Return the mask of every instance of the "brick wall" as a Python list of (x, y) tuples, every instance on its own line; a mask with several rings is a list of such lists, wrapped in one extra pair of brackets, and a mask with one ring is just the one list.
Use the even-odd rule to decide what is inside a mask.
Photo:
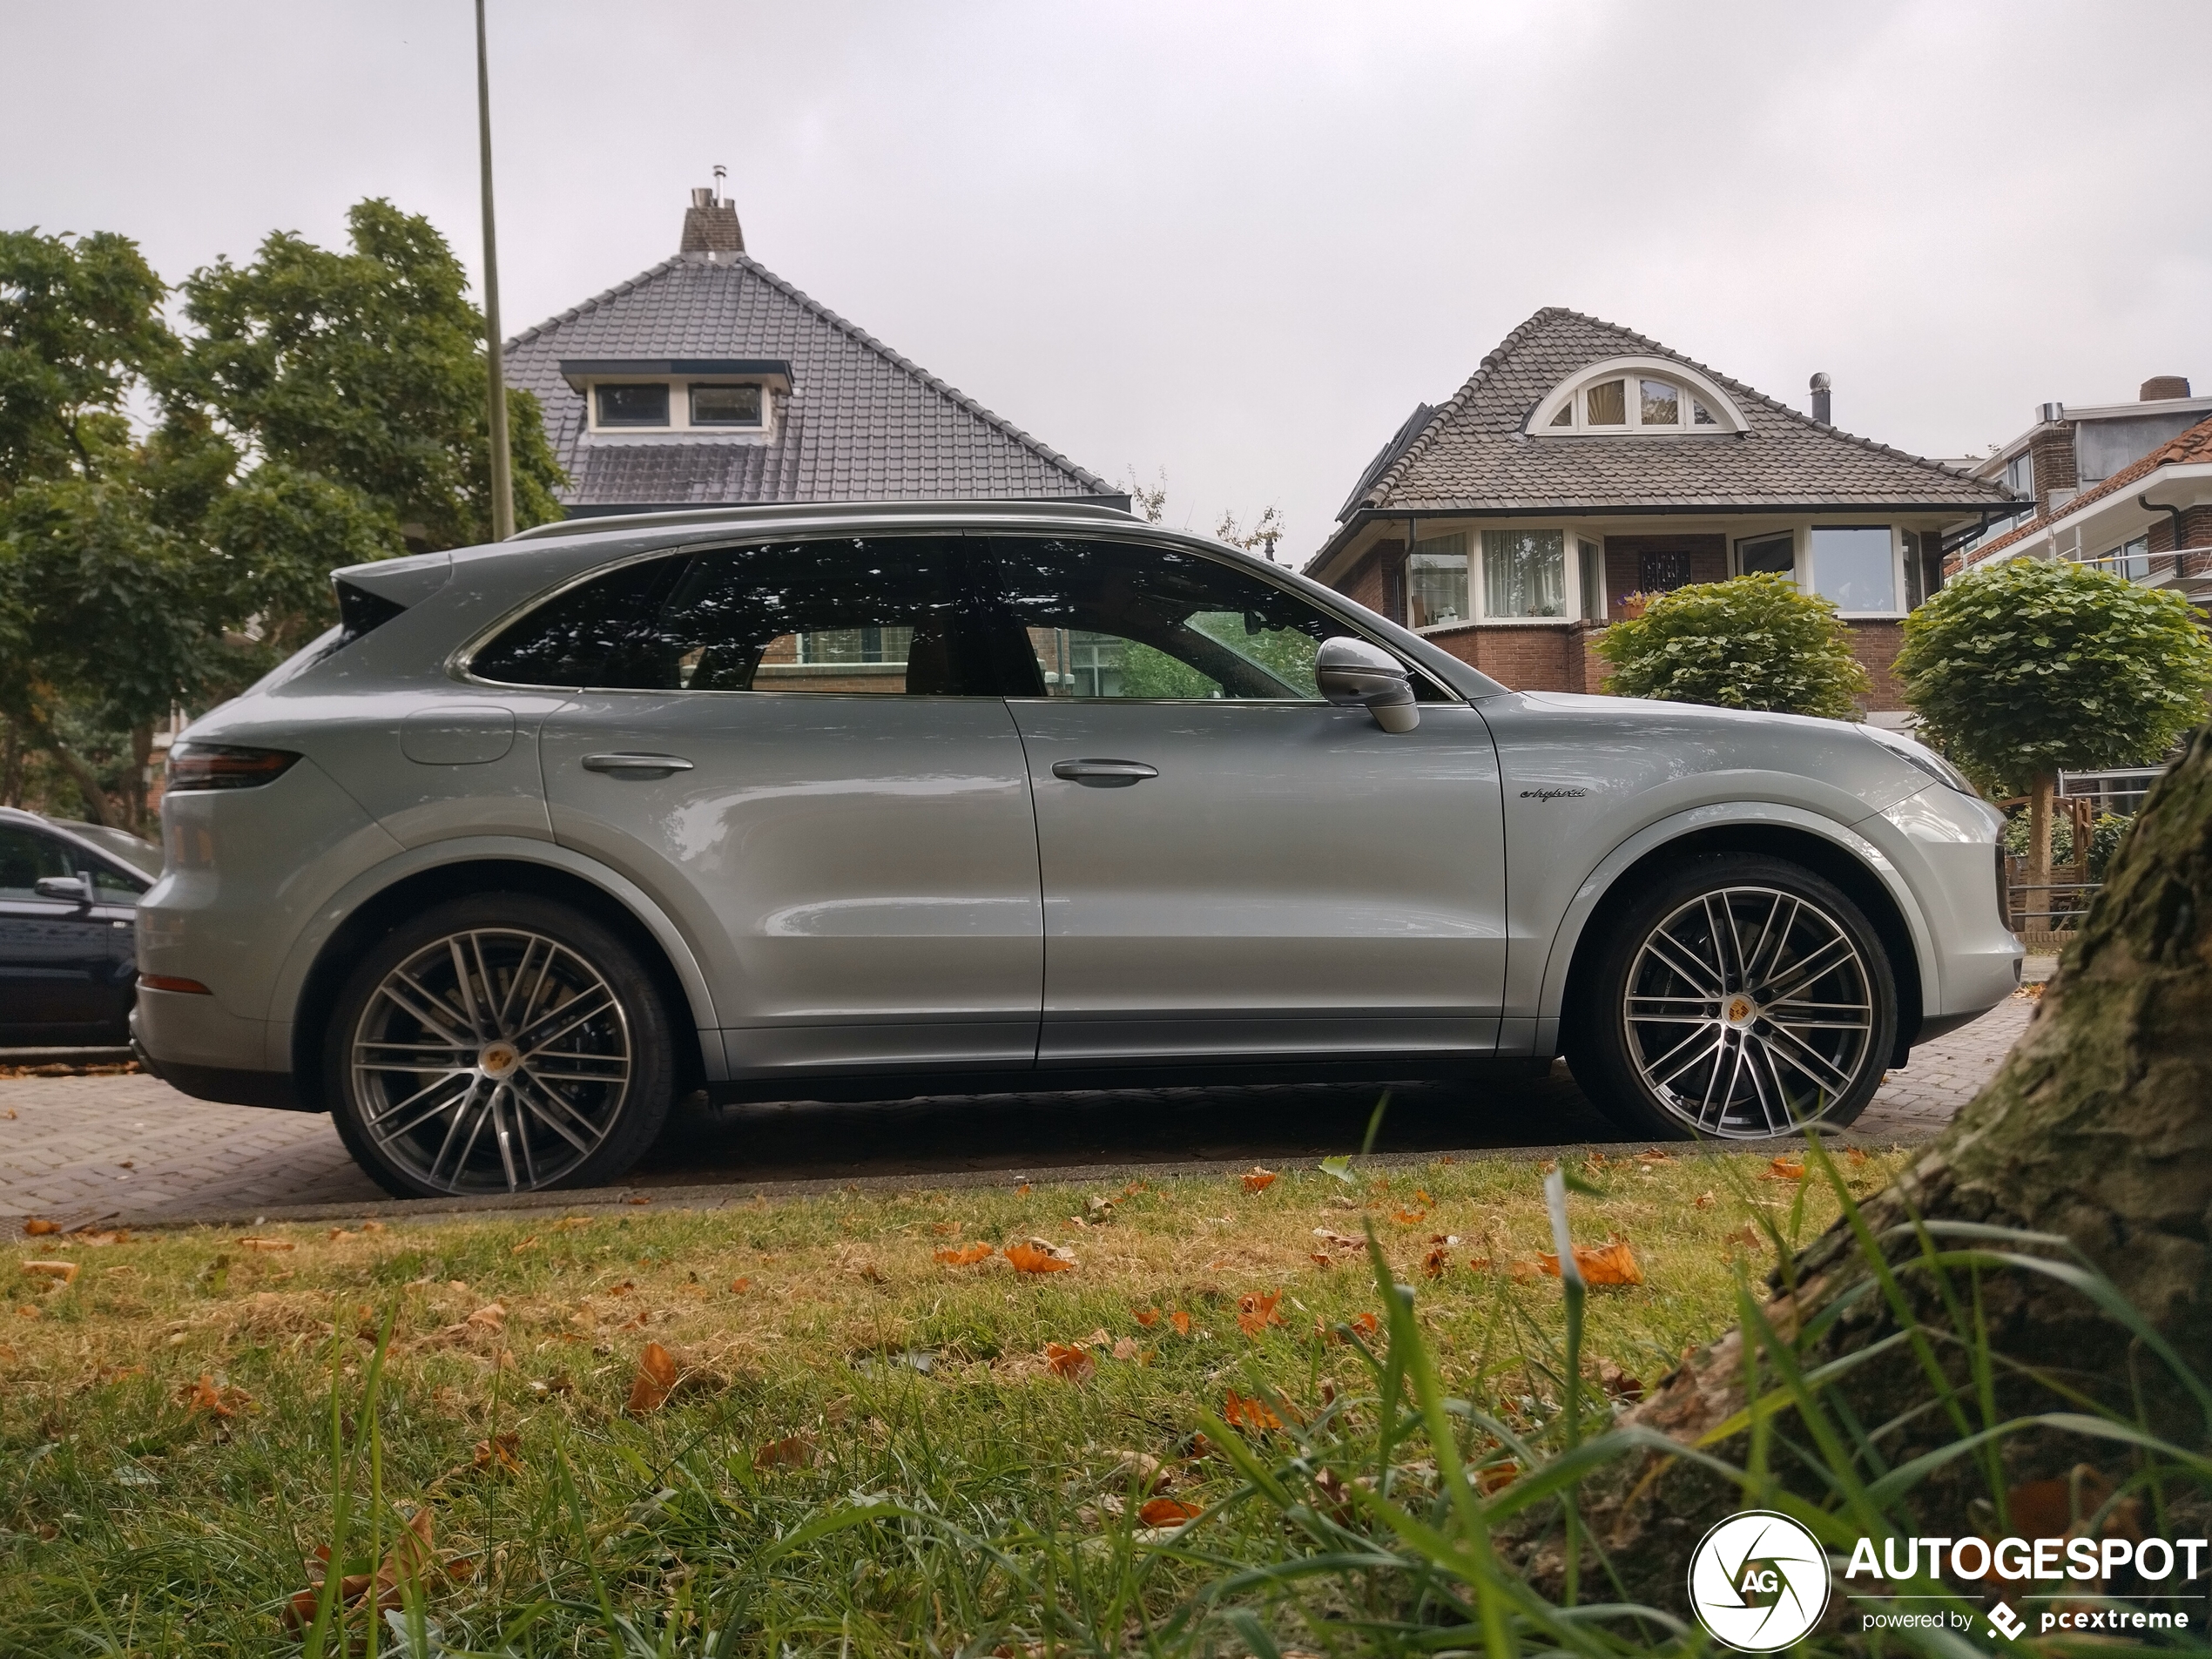
[(1345, 577), (1334, 584), (1338, 590), (1357, 603), (1388, 617), (1386, 569), (1404, 558), (1403, 543), (1386, 543), (1372, 549), (1362, 556)]
[(1906, 708), (1902, 687), (1894, 672), (1895, 661), (1903, 645), (1902, 623), (1885, 620), (1847, 620), (1852, 654), (1867, 671), (1871, 689), (1858, 698), (1863, 709), (1895, 711)]
[(1620, 602), (1631, 593), (1644, 591), (1643, 564), (1645, 555), (1687, 555), (1689, 583), (1701, 583), (1724, 581), (1728, 577), (1726, 537), (1716, 533), (1657, 536), (1608, 536), (1603, 540), (1608, 617), (1616, 620), (1624, 615)]
[(2077, 488), (2079, 483), (2073, 423), (2062, 422), (2038, 428), (2028, 440), (2033, 475), (2033, 487), (2039, 511), (2048, 512), (2052, 490)]
[(1514, 690), (1580, 691), (1587, 689), (1584, 637), (1589, 631), (1583, 626), (1485, 624), (1429, 633), (1425, 637), (1433, 644)]

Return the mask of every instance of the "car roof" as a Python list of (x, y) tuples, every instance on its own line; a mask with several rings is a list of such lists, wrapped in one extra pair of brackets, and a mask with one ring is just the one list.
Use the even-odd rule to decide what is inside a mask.
[(153, 843), (145, 843), (147, 852), (154, 856), (155, 867), (152, 871), (105, 845), (95, 833), (102, 826), (35, 813), (24, 809), (0, 806), (0, 824), (11, 824), (57, 834), (75, 846), (96, 855), (106, 862), (143, 877), (158, 874), (160, 848)]

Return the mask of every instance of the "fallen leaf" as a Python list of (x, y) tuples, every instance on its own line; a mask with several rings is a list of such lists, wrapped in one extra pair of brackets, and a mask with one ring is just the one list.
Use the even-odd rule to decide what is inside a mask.
[(972, 1265), (991, 1257), (995, 1252), (990, 1244), (978, 1241), (964, 1246), (954, 1248), (941, 1248), (934, 1251), (934, 1258), (941, 1263), (958, 1266)]
[(1105, 1224), (1113, 1219), (1116, 1208), (1114, 1199), (1103, 1197), (1091, 1197), (1085, 1199), (1086, 1215), (1089, 1224)]
[(1258, 1399), (1241, 1396), (1232, 1390), (1226, 1393), (1223, 1417), (1230, 1426), (1263, 1431), (1278, 1429), (1282, 1426), (1280, 1419)]
[(347, 1230), (341, 1227), (333, 1227), (327, 1231), (327, 1240), (333, 1242), (354, 1238), (362, 1236), (358, 1232)]
[(1144, 1356), (1135, 1339), (1123, 1336), (1114, 1342), (1111, 1354), (1117, 1360), (1143, 1363)]
[(27, 1236), (36, 1237), (57, 1233), (62, 1231), (59, 1224), (46, 1218), (31, 1217), (25, 1218), (22, 1224), (23, 1232)]
[(1699, 1209), (1710, 1208), (1716, 1201), (1713, 1191), (1708, 1190), (1700, 1194), (1693, 1202), (1693, 1207)]
[(1279, 1291), (1270, 1294), (1249, 1293), (1239, 1298), (1238, 1325), (1247, 1337), (1258, 1339), (1270, 1325), (1280, 1325), (1283, 1322), (1276, 1309), (1284, 1293)]
[(628, 1204), (640, 1206), (649, 1205), (651, 1201), (650, 1197), (645, 1196), (632, 1196), (624, 1200)]
[[(2079, 1522), (2098, 1513), (2113, 1491), (2111, 1482), (2092, 1466), (2079, 1463), (2067, 1475), (2027, 1482), (2008, 1490), (2006, 1509), (2013, 1530), (2022, 1536), (2059, 1538), (2072, 1534)], [(2114, 1535), (2110, 1522), (2114, 1514), (2103, 1530), (2107, 1538)]]
[(42, 1312), (36, 1305), (17, 1305), (15, 1311), (17, 1315), (21, 1318), (35, 1319), (40, 1317)]
[(502, 1304), (495, 1302), (475, 1310), (462, 1322), (463, 1325), (497, 1333), (502, 1332), (507, 1311)]
[(1644, 1384), (1610, 1360), (1602, 1360), (1598, 1366), (1597, 1379), (1602, 1389), (1611, 1398), (1633, 1403), (1642, 1399), (1646, 1392)]
[(1413, 1196), (1416, 1202), (1425, 1206), (1433, 1205), (1433, 1198), (1424, 1190), (1417, 1188)]
[(1487, 1496), (1503, 1489), (1516, 1479), (1521, 1472), (1518, 1463), (1514, 1460), (1507, 1459), (1480, 1467), (1475, 1474), (1475, 1482), (1478, 1491), (1483, 1495)]
[(26, 1260), (18, 1263), (19, 1269), (27, 1273), (58, 1279), (64, 1285), (71, 1283), (79, 1273), (80, 1264), (73, 1261)]
[(510, 1254), (517, 1255), (538, 1247), (539, 1241), (536, 1235), (528, 1237), (510, 1248)]
[(1429, 1251), (1424, 1262), (1424, 1271), (1431, 1278), (1440, 1277), (1449, 1265), (1448, 1251), (1440, 1244)]
[(733, 1293), (741, 1295), (749, 1291), (752, 1283), (750, 1277), (741, 1277), (732, 1281), (728, 1289)]
[(1151, 1499), (1141, 1506), (1137, 1514), (1143, 1525), (1153, 1527), (1175, 1527), (1196, 1519), (1204, 1513), (1202, 1507), (1173, 1498), (1162, 1496)]
[(246, 1248), (260, 1251), (288, 1251), (297, 1248), (294, 1241), (253, 1236), (239, 1238), (236, 1242)]
[(639, 1354), (638, 1365), (627, 1404), (627, 1411), (635, 1415), (658, 1410), (665, 1401), (677, 1379), (677, 1369), (671, 1354), (658, 1341), (649, 1341)]
[(1760, 1179), (1801, 1181), (1806, 1177), (1806, 1169), (1802, 1158), (1781, 1155), (1771, 1159), (1768, 1170), (1762, 1172)]
[(1177, 1310), (1169, 1315), (1170, 1323), (1179, 1336), (1189, 1336), (1192, 1328), (1192, 1316), (1187, 1312)]
[[(1643, 1273), (1627, 1242), (1615, 1240), (1598, 1248), (1574, 1247), (1574, 1259), (1585, 1282), (1594, 1286), (1640, 1285), (1645, 1282)], [(1557, 1256), (1539, 1251), (1537, 1259), (1542, 1271), (1550, 1277), (1561, 1276)]]
[(175, 1397), (192, 1413), (206, 1413), (219, 1418), (232, 1418), (239, 1409), (253, 1405), (252, 1397), (240, 1388), (232, 1386), (218, 1386), (210, 1373), (202, 1372), (196, 1383), (181, 1384)]
[(1327, 1227), (1318, 1227), (1312, 1230), (1312, 1236), (1323, 1241), (1333, 1250), (1357, 1251), (1364, 1246), (1361, 1239), (1339, 1232)]
[(1026, 1181), (1019, 1184), (1016, 1190), (1016, 1196), (1026, 1196), (1032, 1190), (1031, 1184)]
[(1649, 1148), (1635, 1155), (1638, 1161), (1648, 1164), (1678, 1161), (1675, 1155), (1655, 1148)]
[(371, 1219), (362, 1222), (361, 1231), (365, 1233), (381, 1233), (387, 1231), (386, 1224), (378, 1220)]
[(961, 1231), (961, 1224), (957, 1221), (947, 1221), (931, 1224), (931, 1231), (941, 1237), (954, 1237)]
[(1862, 1166), (1869, 1161), (1869, 1156), (1864, 1149), (1855, 1146), (1845, 1148), (1845, 1157), (1850, 1166), (1855, 1169)]
[(1252, 1169), (1241, 1177), (1242, 1184), (1245, 1190), (1255, 1193), (1264, 1190), (1277, 1180), (1278, 1174), (1256, 1164)]
[(475, 1444), (473, 1467), (478, 1471), (494, 1470), (497, 1472), (514, 1474), (522, 1472), (522, 1465), (519, 1457), (519, 1433), (509, 1432), (496, 1434)]
[(1426, 1220), (1427, 1211), (1400, 1209), (1393, 1211), (1393, 1219), (1401, 1225), (1415, 1225)]
[(1150, 1327), (1157, 1324), (1161, 1317), (1159, 1311), (1154, 1306), (1135, 1311), (1134, 1317), (1141, 1326)]
[(1073, 1256), (1044, 1240), (1033, 1239), (1008, 1246), (1004, 1252), (1007, 1260), (1018, 1271), (1024, 1273), (1041, 1274), (1069, 1271), (1076, 1264)]
[(815, 1446), (812, 1439), (805, 1434), (795, 1434), (762, 1445), (752, 1461), (756, 1473), (766, 1473), (778, 1468), (810, 1467), (813, 1460)]
[[(399, 1533), (375, 1575), (348, 1575), (339, 1581), (338, 1600), (349, 1609), (371, 1599), (376, 1610), (397, 1608), (405, 1598), (402, 1584), (413, 1588), (436, 1569), (431, 1513), (427, 1506), (418, 1508)], [(317, 1547), (314, 1558), (307, 1563), (311, 1587), (291, 1596), (285, 1619), (295, 1629), (312, 1623), (322, 1597), (331, 1552), (327, 1545)], [(443, 1570), (450, 1576), (459, 1576), (470, 1569), (450, 1565)]]
[(93, 1231), (81, 1230), (68, 1236), (66, 1242), (71, 1244), (80, 1244), (89, 1247), (108, 1247), (129, 1242), (132, 1235), (127, 1228), (111, 1231)]
[(1049, 1341), (1045, 1345), (1044, 1353), (1047, 1367), (1050, 1373), (1064, 1379), (1080, 1381), (1089, 1378), (1096, 1369), (1096, 1360), (1088, 1347)]
[(17, 1120), (18, 1115), (16, 1109), (12, 1108), (9, 1108), (0, 1112), (0, 1116), (10, 1121)]
[(1311, 1252), (1309, 1259), (1323, 1269), (1328, 1269), (1333, 1267), (1333, 1260), (1330, 1256), (1320, 1252)]
[(1757, 1250), (1763, 1242), (1762, 1234), (1751, 1224), (1748, 1223), (1737, 1231), (1723, 1236), (1723, 1243), (1742, 1247), (1747, 1250)]

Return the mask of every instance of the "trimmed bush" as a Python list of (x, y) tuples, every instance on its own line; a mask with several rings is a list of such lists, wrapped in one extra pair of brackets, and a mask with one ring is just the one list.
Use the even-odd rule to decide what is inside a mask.
[(1852, 696), (1869, 688), (1865, 671), (1851, 652), (1849, 632), (1829, 600), (1800, 592), (1785, 576), (1762, 574), (1682, 588), (1649, 598), (1638, 613), (1608, 628), (1596, 649), (1614, 668), (1606, 689), (1620, 695), (1846, 719), (1860, 717)]

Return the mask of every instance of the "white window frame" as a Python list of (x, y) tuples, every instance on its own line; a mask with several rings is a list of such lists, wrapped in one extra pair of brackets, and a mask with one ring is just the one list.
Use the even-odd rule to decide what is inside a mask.
[[(777, 418), (776, 381), (757, 374), (615, 374), (595, 375), (583, 384), (588, 432), (609, 439), (662, 437), (672, 434), (707, 434), (734, 442), (760, 442), (772, 438)], [(664, 385), (668, 391), (670, 419), (666, 426), (602, 425), (598, 415), (597, 390), (603, 385)], [(761, 389), (761, 421), (752, 425), (712, 423), (693, 426), (690, 417), (690, 392), (692, 386), (756, 385)]]
[(1819, 590), (1814, 531), (1824, 529), (1886, 529), (1889, 533), (1892, 570), (1892, 609), (1875, 610), (1837, 610), (1840, 618), (1872, 620), (1899, 619), (1907, 614), (1901, 603), (1905, 593), (1903, 543), (1899, 526), (1893, 523), (1868, 524), (1832, 521), (1811, 522), (1800, 527), (1797, 562), (1800, 592), (1818, 596)]
[[(1474, 623), (1493, 626), (1574, 626), (1582, 622), (1579, 558), (1575, 546), (1578, 539), (1598, 539), (1602, 559), (1602, 539), (1582, 536), (1571, 525), (1564, 523), (1508, 523), (1485, 524), (1473, 540), (1470, 555), (1469, 601)], [(1561, 537), (1562, 563), (1562, 615), (1556, 617), (1494, 616), (1487, 610), (1487, 538), (1493, 532), (1554, 533)]]
[[(1713, 380), (1673, 360), (1648, 355), (1629, 355), (1587, 366), (1560, 384), (1535, 406), (1523, 430), (1529, 436), (1713, 436), (1739, 434), (1748, 429), (1748, 422), (1737, 404)], [(1635, 382), (1644, 378), (1664, 380), (1676, 387), (1681, 396), (1679, 425), (1646, 428), (1641, 422), (1641, 393)], [(1615, 379), (1624, 380), (1624, 425), (1590, 426), (1586, 420), (1586, 393), (1590, 387)], [(1710, 427), (1692, 424), (1690, 400), (1703, 403), (1715, 421)], [(1570, 413), (1570, 423), (1554, 427), (1552, 422), (1563, 408)]]

